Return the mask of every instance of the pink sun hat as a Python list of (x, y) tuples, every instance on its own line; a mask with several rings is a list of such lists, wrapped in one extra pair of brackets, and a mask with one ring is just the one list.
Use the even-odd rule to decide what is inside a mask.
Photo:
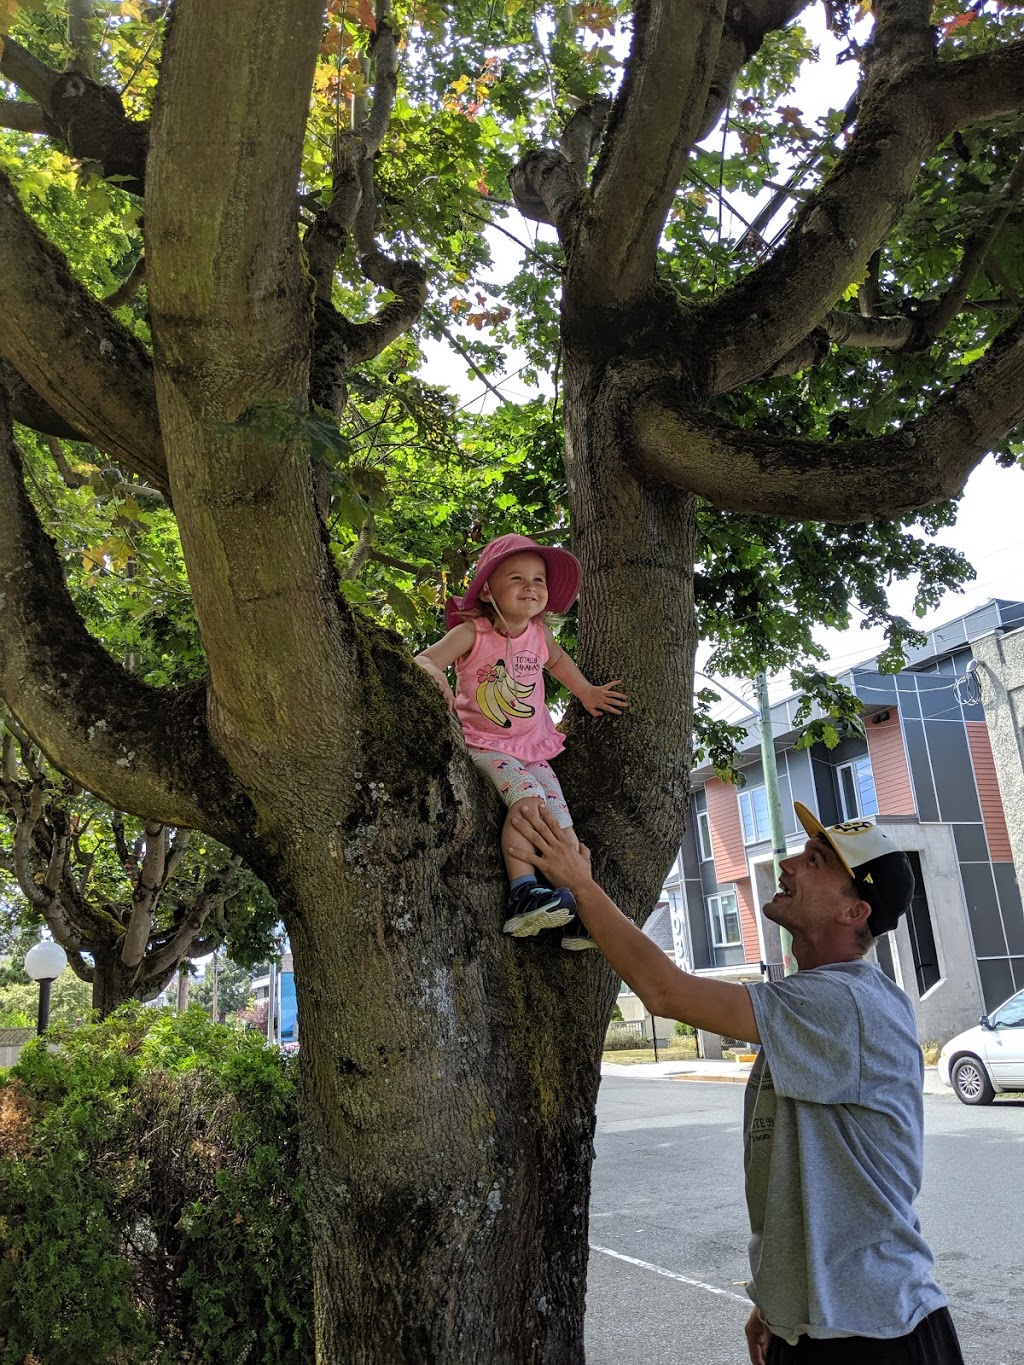
[(448, 598), (445, 609), (445, 625), (450, 630), (460, 623), (466, 612), (478, 607), (480, 594), (490, 575), (504, 561), (517, 554), (528, 552), (540, 555), (546, 564), (548, 599), (547, 610), (557, 614), (564, 613), (571, 607), (579, 592), (582, 573), (580, 563), (572, 553), (560, 548), (541, 545), (524, 535), (506, 534), (490, 542), (480, 554), (472, 581), (464, 596)]

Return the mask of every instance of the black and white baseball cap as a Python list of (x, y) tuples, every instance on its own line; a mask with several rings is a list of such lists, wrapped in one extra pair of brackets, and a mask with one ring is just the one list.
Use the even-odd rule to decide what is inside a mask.
[(914, 873), (907, 854), (896, 848), (889, 836), (869, 820), (857, 820), (825, 827), (804, 804), (795, 801), (794, 810), (807, 835), (823, 837), (831, 846), (853, 879), (860, 897), (871, 906), (872, 912), (867, 922), (868, 929), (876, 937), (894, 928), (901, 916), (909, 909), (915, 889)]

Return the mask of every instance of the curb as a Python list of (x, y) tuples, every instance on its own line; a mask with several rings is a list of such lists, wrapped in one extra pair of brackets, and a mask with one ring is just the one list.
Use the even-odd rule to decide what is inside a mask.
[(740, 1074), (732, 1075), (689, 1073), (677, 1073), (667, 1077), (666, 1079), (673, 1080), (695, 1082), (707, 1082), (745, 1085), (749, 1076), (749, 1071)]

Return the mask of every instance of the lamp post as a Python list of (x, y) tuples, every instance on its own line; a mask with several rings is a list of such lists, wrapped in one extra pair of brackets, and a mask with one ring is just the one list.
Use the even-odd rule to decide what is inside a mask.
[(37, 1034), (41, 1035), (46, 1029), (49, 1019), (50, 991), (52, 981), (64, 971), (67, 965), (67, 956), (62, 947), (52, 940), (43, 940), (32, 947), (26, 955), (24, 962), (24, 968), (29, 977), (39, 982), (39, 1000), (37, 1026)]

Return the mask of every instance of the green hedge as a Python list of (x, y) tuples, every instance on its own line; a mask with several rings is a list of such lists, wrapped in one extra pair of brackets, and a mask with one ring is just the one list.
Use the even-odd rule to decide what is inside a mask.
[(260, 1036), (213, 1025), (199, 1009), (182, 1015), (128, 1005), (102, 1023), (49, 1033), (54, 1050), (35, 1040), (26, 1047), (16, 1067), (0, 1074), (0, 1365), (19, 1365), (32, 1356), (42, 1365), (303, 1365), (313, 1359), (310, 1268), (296, 1138), (294, 1062), (267, 1048)]

